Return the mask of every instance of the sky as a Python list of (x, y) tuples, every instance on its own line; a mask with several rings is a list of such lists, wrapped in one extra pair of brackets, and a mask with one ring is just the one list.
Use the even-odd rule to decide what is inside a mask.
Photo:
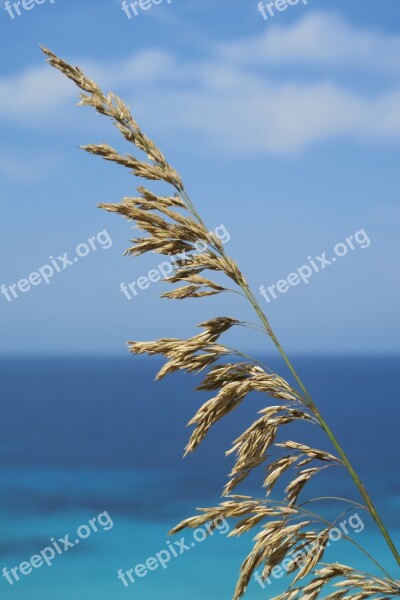
[[(115, 202), (134, 193), (138, 183), (127, 171), (81, 152), (79, 145), (106, 142), (126, 151), (111, 123), (76, 104), (79, 95), (73, 84), (46, 65), (38, 44), (43, 44), (125, 99), (147, 135), (155, 140), (178, 171), (209, 228), (226, 232), (226, 249), (240, 265), (285, 348), (295, 353), (399, 353), (399, 310), (400, 280), (398, 275), (400, 219), (398, 166), (400, 145), (400, 6), (398, 1), (307, 0), (263, 18), (254, 0), (165, 0), (145, 10), (123, 12), (120, 0), (46, 0), (41, 4), (24, 0), (31, 10), (9, 8), (0, 0), (0, 286), (0, 354), (124, 353), (126, 340), (192, 336), (197, 323), (222, 314), (252, 321), (256, 319), (240, 297), (225, 295), (200, 301), (170, 302), (158, 298), (164, 287), (156, 282), (129, 298), (120, 288), (141, 278), (163, 261), (158, 254), (136, 259), (122, 256), (134, 234), (128, 223), (95, 207), (100, 202)], [(273, 352), (270, 341), (256, 332), (246, 333), (241, 329), (232, 332), (232, 345), (264, 353)]]

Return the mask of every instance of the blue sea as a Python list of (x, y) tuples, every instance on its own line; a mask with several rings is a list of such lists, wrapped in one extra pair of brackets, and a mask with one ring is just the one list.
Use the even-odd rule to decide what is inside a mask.
[[(183, 460), (182, 455), (190, 431), (185, 425), (208, 394), (193, 391), (197, 378), (179, 374), (158, 383), (153, 382), (159, 361), (132, 357), (67, 357), (12, 358), (0, 360), (1, 403), (0, 439), (0, 572), (19, 566), (61, 537), (80, 541), (52, 561), (15, 580), (0, 576), (0, 598), (7, 600), (153, 600), (160, 597), (175, 600), (230, 600), (241, 562), (252, 547), (251, 536), (229, 539), (222, 528), (203, 541), (193, 541), (193, 532), (186, 533), (184, 553), (178, 543), (183, 534), (171, 539), (166, 534), (179, 521), (194, 514), (196, 508), (216, 504), (232, 462), (224, 456), (234, 439), (252, 420), (269, 399), (253, 394), (237, 410), (215, 426), (197, 452)], [(400, 405), (400, 363), (397, 357), (312, 356), (293, 358), (300, 373), (364, 480), (396, 542), (400, 544), (400, 475), (399, 471)], [(347, 475), (338, 469), (314, 482), (310, 490), (314, 495), (347, 497), (360, 500)], [(353, 536), (395, 575), (396, 566), (373, 523), (362, 514), (366, 528)], [(126, 588), (117, 571), (127, 572), (175, 544), (175, 553), (167, 564), (141, 574)], [(375, 567), (350, 544), (339, 540), (329, 551), (331, 559), (369, 569)], [(246, 597), (252, 600), (270, 598), (281, 592), (286, 580), (278, 578), (263, 590), (257, 582), (252, 581)], [(237, 491), (262, 496), (263, 469)], [(76, 538), (78, 529), (100, 515), (97, 530), (85, 539)], [(286, 438), (302, 441), (310, 430), (287, 427)], [(328, 502), (323, 509), (324, 515), (335, 508)], [(318, 444), (325, 441), (315, 429)]]

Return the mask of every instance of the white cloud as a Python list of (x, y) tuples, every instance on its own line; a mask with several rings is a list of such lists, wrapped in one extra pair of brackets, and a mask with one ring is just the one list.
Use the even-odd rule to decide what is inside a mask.
[(163, 81), (173, 81), (175, 69), (177, 66), (174, 57), (168, 52), (161, 50), (154, 49), (139, 52), (125, 60), (114, 63), (107, 64), (84, 60), (80, 64), (81, 68), (91, 73), (92, 78), (96, 79), (105, 86), (122, 86), (126, 87), (130, 81), (133, 86), (155, 84), (159, 84)]
[(45, 116), (47, 111), (53, 108), (63, 101), (74, 97), (74, 91), (69, 83), (50, 69), (42, 66), (40, 67), (29, 69), (18, 75), (8, 78), (0, 79), (0, 118), (7, 121), (11, 118), (23, 121), (28, 121), (36, 115)]
[(340, 17), (333, 14), (314, 12), (297, 21), (293, 25), (285, 26), (271, 22), (263, 35), (257, 37), (228, 44), (221, 45), (219, 49), (222, 56), (236, 64), (245, 63), (251, 65), (261, 64), (268, 65), (298, 65), (330, 67), (373, 69), (398, 72), (400, 68), (400, 36), (387, 34), (380, 31), (356, 28), (348, 24)]
[[(272, 154), (288, 157), (320, 142), (334, 139), (373, 140), (398, 139), (400, 135), (400, 86), (370, 93), (365, 91), (363, 73), (360, 79), (353, 77), (350, 89), (337, 82), (331, 67), (359, 67), (365, 70), (378, 69), (397, 74), (400, 63), (400, 38), (374, 31), (356, 30), (334, 15), (312, 14), (293, 25), (269, 28), (263, 36), (211, 48), (208, 56), (193, 61), (161, 50), (142, 51), (127, 60), (111, 63), (82, 61), (81, 65), (107, 89), (113, 88), (136, 107), (155, 130), (186, 135), (216, 151), (238, 156)], [(77, 90), (59, 74), (44, 66), (6, 80), (0, 80), (0, 118), (17, 120), (26, 125), (54, 126), (54, 116), (64, 112), (77, 96)], [(285, 71), (269, 73), (264, 67), (278, 64), (291, 66), (300, 63), (309, 66), (324, 66), (324, 76), (293, 77)]]
[[(279, 155), (289, 155), (299, 152), (317, 142), (345, 136), (360, 139), (380, 139), (400, 136), (400, 127), (398, 111), (400, 100), (400, 91), (395, 94), (368, 101), (328, 83), (315, 84), (306, 86), (295, 84), (280, 85), (264, 83), (261, 87), (257, 84), (253, 87), (258, 92), (253, 94), (251, 87), (243, 88), (240, 82), (225, 93), (213, 89), (201, 95), (193, 94), (189, 97), (180, 98), (180, 107), (178, 119), (182, 129), (189, 127), (197, 130), (204, 137), (213, 135), (214, 141), (218, 145), (246, 155), (267, 153)], [(169, 101), (170, 108), (174, 103), (177, 110), (176, 99)], [(197, 116), (193, 120), (193, 112)]]
[(318, 142), (338, 138), (370, 140), (396, 139), (400, 137), (400, 90), (369, 99), (341, 88), (329, 82), (321, 82), (310, 84), (288, 83), (278, 83), (239, 72), (216, 72), (215, 66), (204, 68), (201, 89), (183, 91), (178, 94), (173, 91), (157, 91), (157, 105), (162, 108), (161, 116), (152, 102), (151, 92), (141, 98), (146, 107), (146, 117), (150, 122), (152, 110), (159, 128), (171, 127), (171, 131), (196, 133), (197, 138), (225, 153), (246, 156), (265, 154), (289, 156), (299, 152)]

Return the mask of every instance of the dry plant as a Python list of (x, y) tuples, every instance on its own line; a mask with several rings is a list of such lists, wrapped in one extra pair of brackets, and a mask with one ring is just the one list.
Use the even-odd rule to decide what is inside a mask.
[[(185, 454), (195, 450), (214, 424), (241, 404), (251, 392), (257, 392), (276, 401), (262, 410), (257, 420), (235, 440), (228, 454), (234, 454), (235, 462), (222, 495), (228, 499), (215, 508), (200, 509), (198, 515), (179, 524), (171, 533), (211, 523), (222, 517), (238, 520), (229, 535), (239, 535), (257, 529), (252, 550), (243, 563), (234, 596), (235, 600), (243, 596), (255, 570), (262, 567), (264, 579), (286, 558), (296, 556), (287, 569), (291, 577), (289, 590), (274, 600), (312, 600), (319, 597), (334, 600), (386, 599), (400, 596), (400, 585), (379, 562), (350, 537), (344, 536), (368, 556), (382, 573), (380, 577), (338, 563), (326, 564), (324, 558), (330, 531), (335, 525), (310, 510), (310, 503), (332, 500), (367, 510), (375, 521), (399, 566), (400, 556), (370, 497), (343, 450), (285, 353), (238, 265), (226, 253), (220, 240), (208, 230), (187, 193), (180, 177), (158, 148), (142, 131), (125, 103), (113, 93), (106, 94), (78, 68), (71, 66), (43, 47), (49, 63), (77, 84), (82, 91), (80, 105), (93, 107), (97, 112), (110, 118), (126, 140), (145, 155), (142, 160), (130, 154), (123, 155), (107, 144), (89, 145), (82, 148), (90, 153), (126, 167), (135, 175), (145, 179), (162, 181), (173, 187), (172, 195), (160, 196), (144, 187), (138, 187), (139, 196), (124, 198), (120, 204), (99, 204), (101, 208), (124, 216), (146, 235), (133, 240), (125, 254), (140, 255), (150, 251), (175, 257), (173, 274), (164, 281), (179, 286), (162, 296), (179, 300), (237, 291), (251, 304), (259, 319), (263, 331), (276, 346), (293, 376), (297, 389), (257, 360), (224, 345), (220, 340), (224, 333), (234, 327), (247, 325), (236, 319), (226, 316), (214, 318), (200, 324), (201, 332), (187, 339), (169, 338), (146, 342), (131, 341), (128, 346), (133, 354), (161, 355), (167, 359), (156, 379), (179, 370), (194, 374), (205, 373), (203, 381), (196, 389), (209, 391), (213, 397), (201, 406), (190, 422), (193, 430)], [(325, 469), (339, 466), (348, 470), (366, 505), (339, 498), (327, 497), (300, 502), (298, 498), (309, 482)], [(301, 421), (322, 428), (332, 446), (333, 453), (290, 440), (277, 444), (277, 432), (285, 429), (285, 425)], [(261, 464), (265, 469), (265, 497), (261, 499), (232, 494), (238, 485)], [(280, 501), (271, 499), (270, 494), (281, 478), (291, 476)], [(212, 280), (216, 273), (226, 278), (226, 286)], [(200, 254), (195, 245), (203, 241), (204, 249)], [(184, 251), (187, 259), (175, 258)], [(273, 448), (278, 451), (278, 456), (270, 455)]]

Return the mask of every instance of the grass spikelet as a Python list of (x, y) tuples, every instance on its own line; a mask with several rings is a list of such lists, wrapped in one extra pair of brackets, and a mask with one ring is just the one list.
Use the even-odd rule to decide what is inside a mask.
[[(261, 499), (244, 496), (231, 496), (217, 507), (199, 509), (198, 514), (177, 524), (171, 534), (210, 523), (210, 532), (220, 518), (237, 520), (229, 535), (236, 536), (254, 530), (254, 546), (242, 565), (234, 596), (238, 600), (244, 595), (255, 570), (261, 568), (265, 578), (283, 559), (289, 559), (288, 572), (292, 579), (287, 591), (273, 600), (313, 600), (325, 593), (325, 600), (381, 600), (400, 597), (400, 581), (349, 536), (344, 537), (367, 555), (382, 577), (357, 571), (354, 567), (322, 563), (330, 532), (336, 521), (328, 521), (317, 512), (309, 511), (310, 502), (316, 505), (333, 497), (308, 498), (299, 504), (299, 496), (309, 490), (308, 482), (326, 469), (336, 465), (348, 473), (365, 504), (356, 506), (369, 512), (399, 566), (400, 555), (373, 502), (361, 480), (285, 352), (239, 266), (226, 252), (221, 240), (209, 231), (189, 196), (177, 171), (170, 165), (157, 145), (144, 134), (125, 103), (112, 92), (106, 94), (77, 67), (73, 67), (46, 48), (42, 48), (48, 62), (81, 88), (80, 106), (90, 107), (111, 120), (126, 141), (132, 143), (135, 154), (122, 154), (107, 144), (90, 144), (83, 147), (85, 151), (129, 169), (133, 175), (152, 181), (163, 182), (168, 189), (162, 196), (140, 185), (137, 197), (126, 197), (119, 203), (99, 203), (100, 208), (129, 220), (145, 236), (132, 240), (125, 254), (133, 256), (151, 252), (174, 257), (173, 271), (165, 281), (179, 286), (161, 297), (181, 301), (187, 298), (199, 298), (220, 293), (239, 293), (255, 312), (261, 331), (280, 354), (291, 374), (293, 385), (256, 359), (223, 344), (221, 339), (231, 328), (249, 326), (238, 317), (224, 316), (210, 319), (200, 324), (201, 332), (187, 339), (171, 337), (148, 342), (132, 341), (127, 344), (133, 354), (161, 355), (167, 360), (157, 375), (157, 380), (179, 370), (194, 374), (203, 373), (203, 379), (196, 389), (213, 395), (199, 409), (189, 423), (195, 426), (185, 452), (193, 452), (215, 424), (255, 393), (265, 402), (258, 418), (235, 440), (227, 455), (234, 455), (234, 464), (223, 493), (227, 496), (255, 469), (262, 466), (267, 470), (263, 478), (266, 497)], [(317, 425), (324, 433), (332, 451), (316, 449), (306, 441), (277, 441), (279, 435), (294, 423), (304, 422), (311, 436)], [(279, 488), (281, 478), (289, 478), (282, 496), (272, 500), (272, 492)], [(224, 283), (214, 282), (209, 272), (219, 275)], [(337, 499), (335, 510), (341, 509), (346, 499)], [(301, 560), (292, 558), (296, 552), (301, 554)]]

